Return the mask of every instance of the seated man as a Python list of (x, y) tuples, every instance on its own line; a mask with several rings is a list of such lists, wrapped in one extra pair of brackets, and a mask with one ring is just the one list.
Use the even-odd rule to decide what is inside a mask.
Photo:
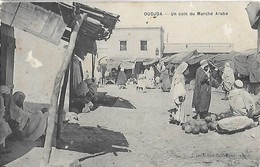
[(97, 102), (97, 89), (95, 83), (91, 80), (93, 79), (86, 79), (79, 84), (75, 92), (72, 92), (71, 107), (71, 112), (79, 113), (84, 112), (89, 112), (92, 107), (93, 107), (93, 103)]
[(1, 86), (0, 87), (0, 154), (3, 153), (8, 153), (8, 150), (6, 150), (5, 145), (5, 139), (12, 133), (8, 123), (6, 122), (5, 117), (5, 109), (4, 100), (4, 96), (10, 94), (10, 90), (7, 86), (3, 85)]
[(234, 116), (247, 116), (250, 118), (256, 118), (259, 114), (260, 113), (256, 111), (255, 103), (252, 96), (245, 90), (241, 88), (243, 88), (243, 82), (240, 80), (236, 80), (234, 84), (234, 88), (231, 92), (230, 90), (229, 99), (230, 109)]
[(24, 101), (26, 97), (24, 93), (19, 91), (14, 93), (11, 97), (10, 102), (10, 117), (9, 124), (13, 132), (14, 137), (19, 140), (35, 141), (43, 135), (44, 135), (47, 127), (48, 112), (48, 108), (47, 110), (45, 109), (37, 111), (31, 111), (24, 108)]

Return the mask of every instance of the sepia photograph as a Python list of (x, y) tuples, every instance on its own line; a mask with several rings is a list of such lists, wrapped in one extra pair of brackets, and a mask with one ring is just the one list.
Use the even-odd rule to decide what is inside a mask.
[(78, 1), (21, 1), (0, 1), (1, 16), (0, 95), (0, 167), (260, 167), (260, 2), (240, 1), (131, 1), (86, 0)]

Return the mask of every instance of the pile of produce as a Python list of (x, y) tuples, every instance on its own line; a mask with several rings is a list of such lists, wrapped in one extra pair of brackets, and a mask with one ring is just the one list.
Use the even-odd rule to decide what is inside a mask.
[(213, 130), (212, 131), (216, 130), (217, 126), (217, 124), (218, 116), (215, 114), (210, 114), (204, 119), (193, 119), (187, 122), (182, 125), (182, 129), (186, 132), (185, 133), (191, 134), (189, 133), (195, 134), (204, 133), (208, 133), (209, 130)]

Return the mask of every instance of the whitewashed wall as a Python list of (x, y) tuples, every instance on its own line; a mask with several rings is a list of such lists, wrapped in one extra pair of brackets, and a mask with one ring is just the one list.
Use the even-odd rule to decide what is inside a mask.
[[(160, 56), (162, 52), (163, 36), (163, 32), (161, 28), (162, 27), (146, 27), (148, 28), (142, 27), (131, 27), (129, 28), (118, 28), (114, 30), (112, 35), (110, 39), (107, 41), (101, 41), (97, 43), (98, 47), (98, 52), (107, 54), (106, 55), (106, 56), (111, 57), (121, 57), (142, 58), (153, 58), (156, 56), (155, 53), (156, 48), (160, 49), (159, 50), (159, 54)], [(142, 40), (147, 41), (147, 51), (141, 51), (140, 48), (140, 41)], [(127, 51), (120, 51), (120, 41), (127, 41)]]

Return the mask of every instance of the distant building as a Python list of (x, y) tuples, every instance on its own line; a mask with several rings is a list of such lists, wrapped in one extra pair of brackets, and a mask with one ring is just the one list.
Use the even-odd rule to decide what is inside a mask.
[(169, 43), (165, 44), (165, 47), (163, 55), (166, 56), (166, 55), (170, 55), (189, 50), (194, 50), (196, 49), (199, 53), (210, 54), (227, 53), (231, 53), (229, 52), (233, 51), (233, 44), (229, 43)]
[(97, 42), (98, 57), (100, 58), (105, 56), (110, 57), (122, 57), (131, 59), (140, 58), (149, 58), (162, 57), (163, 50), (164, 46), (164, 29), (161, 27), (119, 27), (121, 28), (116, 28), (108, 41), (101, 41)]

